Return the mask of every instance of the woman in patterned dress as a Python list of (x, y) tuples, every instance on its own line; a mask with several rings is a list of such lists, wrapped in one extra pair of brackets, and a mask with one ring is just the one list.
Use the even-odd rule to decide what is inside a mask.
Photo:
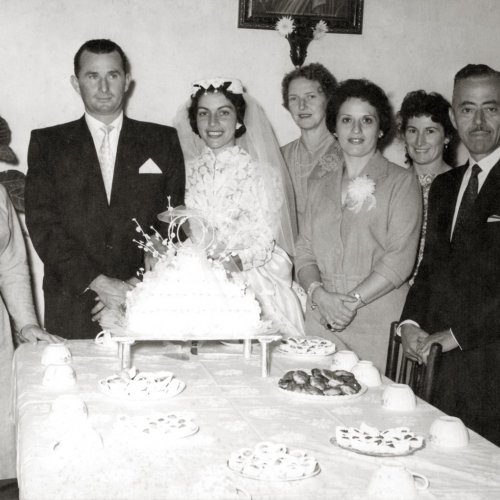
[(284, 77), (282, 83), (282, 90), (283, 106), (289, 111), (292, 118), (300, 130), (301, 134), (299, 138), (282, 147), (282, 153), (290, 173), (294, 189), (299, 232), (304, 215), (308, 187), (310, 180), (324, 175), (341, 164), (343, 160), (342, 152), (327, 123), (327, 109), (337, 85), (335, 77), (322, 65), (318, 63), (314, 63), (294, 69)]
[(423, 205), (423, 221), (416, 263), (410, 281), (412, 285), (422, 258), (425, 241), (428, 197), (431, 185), (436, 176), (449, 170), (454, 160), (454, 147), (456, 139), (456, 132), (449, 118), (450, 105), (444, 97), (437, 93), (427, 93), (423, 90), (409, 92), (405, 97), (398, 114), (400, 130), (400, 134), (405, 141), (407, 161), (414, 169), (422, 189)]
[[(292, 264), (289, 256), (294, 254), (294, 242), (296, 231), (294, 222), (293, 193), (290, 180), (272, 129), (261, 107), (244, 92), (240, 81), (235, 79), (214, 78), (195, 82), (188, 110), (181, 111), (176, 123), (186, 162), (186, 207), (201, 212), (215, 230), (215, 248), (211, 256), (231, 255), (231, 259), (226, 268), (237, 273), (255, 293), (263, 311), (263, 319), (271, 319), (285, 336), (303, 335), (303, 315), (299, 300), (292, 288)], [(195, 228), (190, 228), (192, 239), (197, 239)], [(184, 130), (187, 117), (191, 130)]]

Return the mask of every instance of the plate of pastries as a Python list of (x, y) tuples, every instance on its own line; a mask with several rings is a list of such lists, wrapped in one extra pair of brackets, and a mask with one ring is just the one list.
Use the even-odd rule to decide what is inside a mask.
[(334, 353), (336, 348), (335, 344), (329, 340), (316, 336), (296, 336), (282, 339), (280, 344), (277, 348), (277, 352), (300, 356), (328, 356)]
[(332, 370), (321, 368), (314, 368), (310, 370), (301, 369), (288, 371), (279, 379), (278, 384), (280, 390), (288, 394), (305, 398), (326, 401), (340, 400), (344, 401), (356, 398), (362, 395), (368, 389), (365, 385), (360, 383), (352, 373), (344, 370)]

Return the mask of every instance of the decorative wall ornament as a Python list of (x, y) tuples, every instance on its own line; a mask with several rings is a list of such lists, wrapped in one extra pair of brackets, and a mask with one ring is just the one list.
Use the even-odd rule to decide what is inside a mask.
[(307, 50), (309, 43), (313, 40), (317, 40), (323, 37), (328, 31), (328, 26), (326, 22), (322, 20), (319, 21), (312, 26), (310, 21), (303, 18), (295, 20), (288, 16), (285, 16), (278, 20), (275, 27), (279, 34), (287, 38), (290, 45), (290, 57), (293, 64), (297, 67), (302, 66), (307, 55)]
[(254, 29), (274, 29), (278, 19), (284, 16), (289, 16), (296, 20), (304, 18), (309, 20), (311, 26), (315, 25), (318, 21), (323, 20), (327, 23), (329, 33), (362, 34), (362, 21), (364, 0), (239, 0), (239, 14), (238, 27)]
[(286, 37), (290, 45), (290, 56), (295, 66), (301, 66), (305, 60), (309, 43), (328, 33), (362, 34), (362, 20), (364, 0), (239, 0), (239, 18), (238, 27), (255, 29), (276, 29), (282, 36)]

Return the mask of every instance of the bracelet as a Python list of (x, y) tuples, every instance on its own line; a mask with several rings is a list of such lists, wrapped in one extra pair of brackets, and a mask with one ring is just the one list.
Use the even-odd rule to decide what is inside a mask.
[(357, 300), (362, 306), (366, 306), (367, 304), (362, 298), (360, 294), (357, 292), (353, 292), (355, 293), (351, 293), (352, 296), (357, 299)]
[(315, 290), (320, 287), (323, 287), (323, 283), (318, 281), (313, 281), (309, 286), (307, 292), (307, 296), (309, 297), (311, 304), (311, 309), (313, 309), (313, 310), (317, 308), (317, 304), (314, 303), (312, 299), (312, 295)]

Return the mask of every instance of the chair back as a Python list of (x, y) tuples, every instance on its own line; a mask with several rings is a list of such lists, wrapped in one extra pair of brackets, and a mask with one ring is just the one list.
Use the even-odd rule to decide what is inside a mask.
[(403, 352), (401, 338), (397, 333), (398, 322), (392, 322), (390, 328), (390, 332), (385, 375), (395, 382), (408, 384), (413, 390), (417, 396), (432, 404), (434, 384), (436, 378), (442, 352), (442, 346), (438, 343), (432, 343), (427, 361), (427, 364), (419, 364), (417, 360)]

